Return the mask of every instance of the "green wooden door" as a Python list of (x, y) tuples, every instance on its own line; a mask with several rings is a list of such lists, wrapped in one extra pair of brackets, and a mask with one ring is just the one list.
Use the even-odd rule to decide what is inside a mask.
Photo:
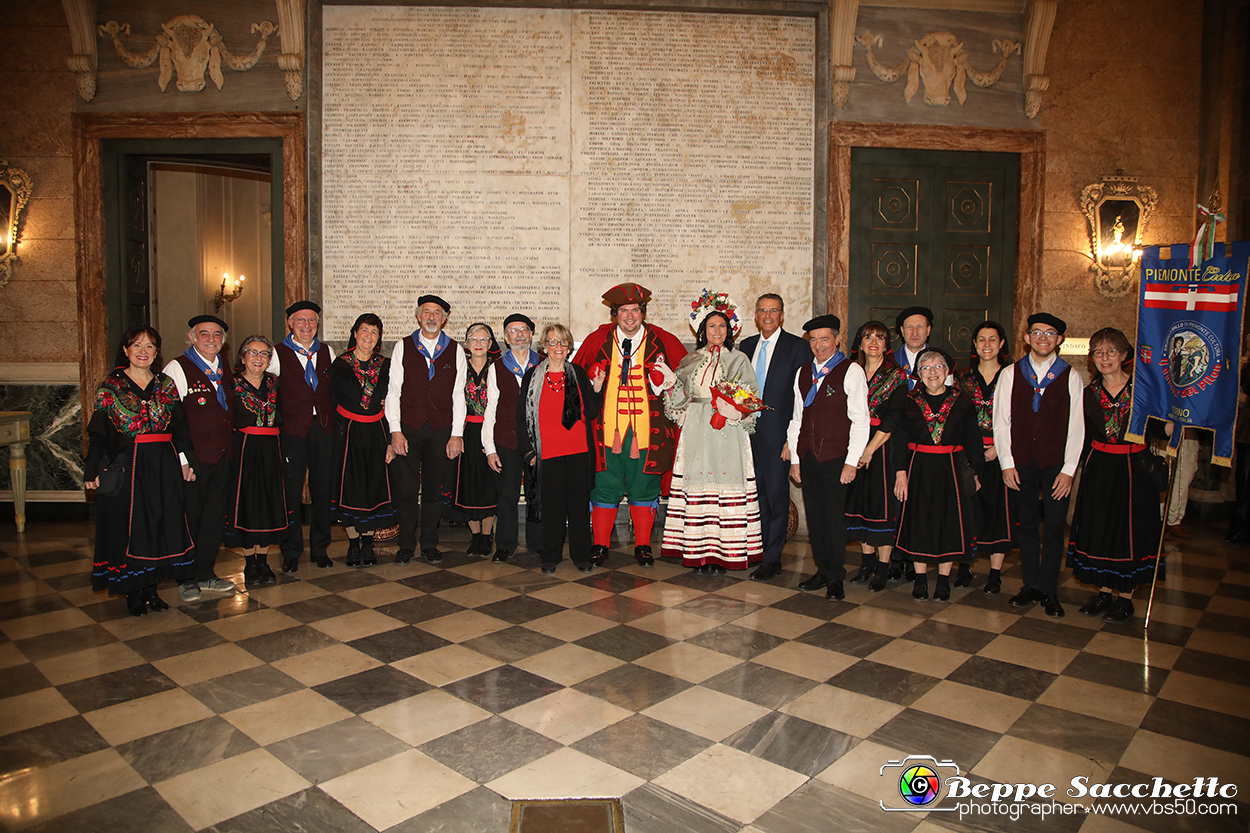
[(1019, 158), (1017, 154), (858, 148), (852, 150), (849, 296), (851, 320), (847, 328), (848, 339), (861, 322), (877, 318), (893, 329), (896, 313), (912, 305), (929, 306), (936, 314), (929, 344), (948, 350), (958, 362), (968, 355), (973, 327), (987, 318), (999, 321), (1009, 333), (1014, 331), (1011, 320), (1014, 291), (1018, 206)]

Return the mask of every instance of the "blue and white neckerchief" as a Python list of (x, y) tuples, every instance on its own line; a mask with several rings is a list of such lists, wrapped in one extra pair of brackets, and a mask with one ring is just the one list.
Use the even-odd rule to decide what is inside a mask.
[(222, 383), (223, 371), (219, 357), (217, 369), (212, 369), (194, 347), (188, 347), (183, 355), (192, 361), (216, 387), (216, 393), (217, 401), (223, 409), (227, 409), (226, 394)]
[(519, 379), (522, 377), (527, 370), (537, 365), (540, 359), (539, 354), (535, 351), (531, 349), (528, 354), (526, 363), (523, 367), (510, 349), (502, 356), (502, 360), (505, 367)]
[(817, 362), (813, 361), (812, 370), (812, 385), (804, 399), (804, 408), (810, 406), (814, 400), (819, 382), (833, 370), (839, 364), (846, 359), (846, 355), (841, 351), (837, 351), (822, 368)]
[(1039, 412), (1043, 390), (1061, 374), (1070, 365), (1060, 357), (1056, 357), (1054, 362), (1043, 378), (1039, 380), (1027, 354), (1019, 362), (1023, 375), (1033, 389), (1032, 408), (1034, 413)]
[(320, 341), (314, 336), (311, 347), (305, 348), (294, 339), (293, 334), (289, 333), (283, 341), (283, 343), (298, 354), (306, 357), (304, 377), (307, 384), (314, 392), (318, 386), (316, 366), (316, 355), (321, 346)]
[(450, 338), (445, 333), (440, 331), (432, 356), (427, 350), (423, 342), (420, 337), (421, 330), (417, 330), (411, 336), (412, 340), (415, 345), (418, 352), (426, 358), (428, 366), (428, 378), (433, 379), (435, 372), (435, 368), (434, 361), (446, 348), (450, 342)]

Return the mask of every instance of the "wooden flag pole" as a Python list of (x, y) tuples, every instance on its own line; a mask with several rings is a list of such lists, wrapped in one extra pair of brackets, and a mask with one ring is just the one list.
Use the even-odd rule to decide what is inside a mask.
[(1161, 528), (1156, 551), (1156, 561), (1152, 579), (1148, 605), (1145, 617), (1143, 638), (1145, 638), (1145, 632), (1149, 627), (1155, 590), (1158, 578), (1159, 566), (1163, 557), (1163, 544), (1166, 531), (1167, 520), (1171, 505), (1174, 485), (1180, 461), (1180, 444), (1183, 440), (1186, 427), (1181, 427), (1181, 436), (1177, 446), (1177, 453), (1173, 459), (1169, 460), (1169, 471), (1168, 486), (1163, 506)]

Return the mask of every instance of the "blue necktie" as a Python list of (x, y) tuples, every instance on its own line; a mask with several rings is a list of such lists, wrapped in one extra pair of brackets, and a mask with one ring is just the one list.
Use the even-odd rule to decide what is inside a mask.
[(768, 342), (761, 336), (755, 364), (755, 370), (761, 398), (763, 397), (767, 364)]

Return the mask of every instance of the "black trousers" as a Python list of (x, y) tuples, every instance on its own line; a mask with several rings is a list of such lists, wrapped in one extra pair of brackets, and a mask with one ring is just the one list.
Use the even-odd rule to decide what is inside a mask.
[[(1066, 543), (1065, 527), (1070, 495), (1057, 500), (1052, 497), (1054, 483), (1063, 466), (1059, 465), (1043, 469), (1035, 461), (1022, 468), (1017, 468), (1020, 484), (1018, 541), (1019, 545), (1024, 585), (1047, 594), (1056, 594), (1059, 574)], [(1039, 534), (1039, 522), (1043, 528)]]
[(840, 478), (845, 460), (845, 456), (821, 463), (809, 452), (800, 461), (801, 483), (810, 543), (816, 568), (830, 582), (844, 581), (846, 573), (844, 562), (847, 536), (844, 512), (849, 485), (841, 483)]
[(315, 419), (304, 437), (285, 432), (281, 434), (284, 457), (284, 482), (288, 506), (288, 528), (281, 545), (281, 556), (287, 560), (298, 559), (303, 551), (303, 535), (300, 512), (304, 476), (307, 471), (311, 505), (309, 548), (312, 557), (325, 556), (331, 539), (331, 524), (330, 503), (333, 474), (333, 436), (322, 432)]
[(789, 483), (790, 463), (779, 456), (784, 441), (777, 443), (757, 434), (751, 437), (761, 522), (763, 550), (762, 562), (780, 563), (788, 529), (790, 502)]
[(194, 542), (195, 568), (195, 578), (199, 583), (214, 578), (214, 566), (224, 535), (227, 495), (230, 483), (231, 459), (224, 455), (217, 463), (197, 462), (193, 468), (197, 479), (190, 482), (184, 481), (185, 509), (187, 524)]
[[(527, 505), (539, 500), (521, 455), (517, 450), (498, 446), (496, 450), (500, 458), (499, 484), (495, 541), (497, 549), (515, 553), (519, 544), (519, 500), (523, 481), (524, 482)], [(542, 548), (542, 523), (533, 521), (526, 518), (526, 539), (528, 551), (538, 553)]]
[(589, 510), (590, 492), (590, 463), (588, 451), (575, 454), (541, 460), (543, 526), (542, 561), (544, 565), (553, 565), (561, 562), (567, 524), (570, 558), (577, 565), (589, 563), (591, 556), (591, 527)]
[(443, 507), (442, 488), (447, 457), (446, 447), (451, 435), (451, 428), (433, 429), (428, 422), (418, 429), (402, 424), (402, 432), (408, 444), (408, 454), (395, 457), (390, 466), (391, 482), (394, 489), (399, 518), (398, 544), (400, 549), (415, 550), (418, 542), (416, 530), (419, 521), (421, 526), (420, 549), (437, 548), (439, 540), (437, 527), (442, 517)]

